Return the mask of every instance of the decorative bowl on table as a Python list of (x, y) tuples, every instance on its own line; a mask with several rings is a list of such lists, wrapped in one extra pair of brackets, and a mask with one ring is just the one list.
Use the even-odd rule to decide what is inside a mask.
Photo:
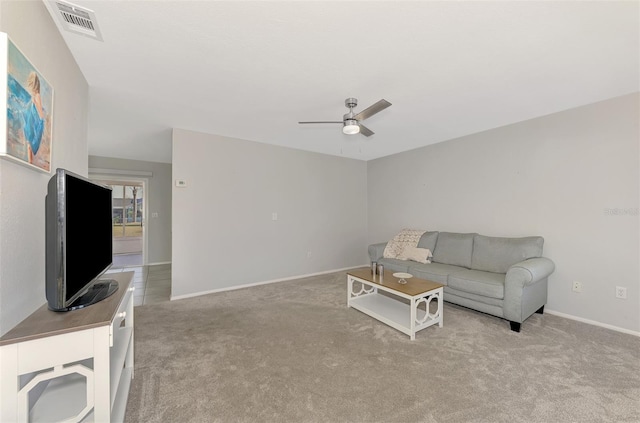
[(402, 284), (406, 284), (407, 283), (406, 279), (409, 279), (413, 277), (413, 275), (409, 273), (399, 272), (395, 273), (393, 273), (393, 276), (397, 278), (399, 278), (398, 283)]

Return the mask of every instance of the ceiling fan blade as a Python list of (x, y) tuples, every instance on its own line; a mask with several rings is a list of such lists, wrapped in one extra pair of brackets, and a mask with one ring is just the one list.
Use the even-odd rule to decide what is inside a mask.
[(364, 120), (381, 111), (392, 105), (391, 103), (383, 99), (370, 106), (354, 116), (355, 120)]
[(367, 137), (368, 137), (374, 134), (374, 132), (360, 123), (359, 122), (360, 132), (361, 134)]
[(338, 123), (342, 124), (345, 122), (341, 121), (303, 121), (301, 122), (297, 122), (300, 124), (317, 124), (334, 123)]

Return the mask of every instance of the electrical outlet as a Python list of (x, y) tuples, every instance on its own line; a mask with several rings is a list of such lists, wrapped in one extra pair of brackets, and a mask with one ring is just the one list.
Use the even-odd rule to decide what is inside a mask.
[(627, 299), (627, 288), (625, 287), (616, 286), (616, 298), (623, 299)]
[(575, 292), (582, 292), (582, 283), (577, 281), (574, 281), (572, 287), (572, 291)]

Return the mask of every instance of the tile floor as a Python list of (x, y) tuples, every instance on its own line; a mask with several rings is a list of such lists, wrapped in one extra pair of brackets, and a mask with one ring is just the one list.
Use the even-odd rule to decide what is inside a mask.
[(134, 271), (133, 283), (135, 288), (134, 295), (134, 306), (146, 305), (170, 300), (171, 290), (171, 264), (162, 264), (160, 265), (134, 266), (126, 267), (113, 267), (105, 273), (114, 273), (126, 271)]
[(113, 254), (113, 268), (131, 267), (136, 266), (141, 266), (143, 262), (143, 257), (141, 253), (134, 253), (130, 254)]

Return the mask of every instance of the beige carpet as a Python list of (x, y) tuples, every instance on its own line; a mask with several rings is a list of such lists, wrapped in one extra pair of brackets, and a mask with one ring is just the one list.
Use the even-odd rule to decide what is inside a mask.
[(337, 273), (135, 308), (135, 372), (126, 413), (126, 422), (506, 422), (640, 422), (640, 338), (554, 316), (535, 314), (523, 324), (521, 333), (512, 332), (504, 320), (445, 303), (444, 328), (431, 327), (417, 334), (416, 341), (362, 313), (346, 307), (346, 272)]

